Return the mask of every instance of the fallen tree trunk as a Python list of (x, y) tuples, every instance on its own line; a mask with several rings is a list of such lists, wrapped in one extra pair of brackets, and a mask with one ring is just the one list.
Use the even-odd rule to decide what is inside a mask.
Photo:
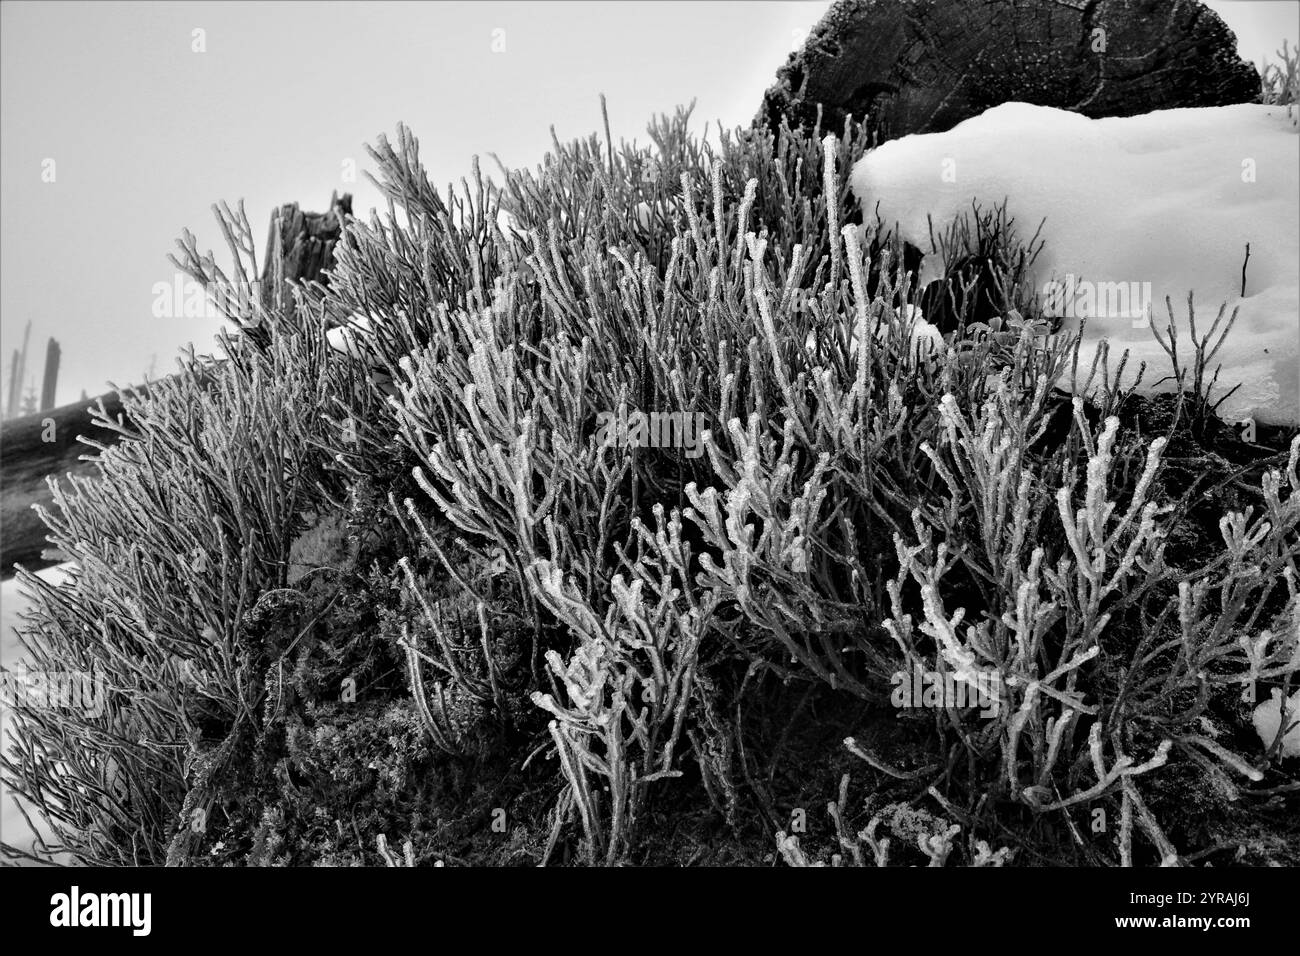
[[(0, 429), (0, 552), (1, 578), (12, 576), (14, 563), (20, 563), (33, 570), (57, 563), (57, 555), (44, 555), (46, 527), (33, 509), (34, 505), (50, 506), (53, 497), (46, 483), (46, 477), (90, 474), (95, 466), (81, 457), (96, 450), (80, 441), (83, 435), (111, 444), (117, 433), (94, 428), (89, 409), (95, 402), (79, 402), (5, 422)], [(110, 415), (123, 413), (123, 404), (116, 391), (99, 397)]]

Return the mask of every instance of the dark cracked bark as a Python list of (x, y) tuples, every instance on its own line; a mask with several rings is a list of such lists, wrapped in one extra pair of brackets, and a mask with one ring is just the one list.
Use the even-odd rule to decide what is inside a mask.
[(812, 31), (803, 48), (778, 70), (776, 84), (767, 91), (757, 122), (776, 127), (784, 114), (792, 125), (812, 126), (822, 105), (822, 129), (841, 130), (846, 113), (865, 120), (880, 142), (912, 133), (941, 132), (1000, 103), (1016, 101), (1067, 109), (1092, 117), (1135, 115), (1161, 109), (1226, 105), (1253, 101), (1260, 90), (1255, 68), (1236, 54), (1236, 37), (1215, 13), (1196, 0), (838, 0)]

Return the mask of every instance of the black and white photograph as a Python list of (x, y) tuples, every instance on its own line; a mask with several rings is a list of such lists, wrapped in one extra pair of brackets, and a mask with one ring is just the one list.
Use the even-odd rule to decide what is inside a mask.
[[(1067, 889), (1078, 930), (1108, 941), (1170, 929), (1240, 940), (1293, 931), (1300, 853), (1300, 0), (532, 0), (528, 2), (28, 2), (0, 1), (0, 866), (0, 908), (44, 934), (191, 940), (232, 869), (263, 917), (307, 885), (420, 902), (470, 885), (624, 900), (625, 928), (681, 904), (649, 897), (634, 873), (674, 869), (682, 900), (740, 878), (730, 918), (761, 928), (767, 894), (802, 885), (873, 901), (873, 921), (965, 919), (963, 905), (1000, 913), (1010, 893), (1041, 919)], [(277, 943), (329, 930), (324, 912), (256, 933)], [(213, 941), (249, 938), (253, 916), (235, 910), (211, 927)], [(805, 880), (800, 868), (868, 868), (866, 878)], [(817, 923), (861, 918), (828, 897)]]

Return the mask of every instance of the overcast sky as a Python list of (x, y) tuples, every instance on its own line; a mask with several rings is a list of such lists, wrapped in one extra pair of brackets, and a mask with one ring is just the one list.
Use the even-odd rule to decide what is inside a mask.
[[(209, 352), (219, 322), (200, 318), (154, 318), (155, 284), (176, 279), (166, 257), (184, 227), (198, 234), (201, 248), (225, 252), (208, 206), (215, 201), (244, 199), (257, 242), (263, 242), (272, 207), (291, 200), (321, 211), (333, 190), (353, 192), (358, 213), (378, 203), (373, 186), (343, 180), (347, 160), (370, 169), (363, 145), (405, 121), (421, 140), (422, 157), (437, 184), (469, 174), (471, 156), (496, 152), (508, 167), (535, 165), (550, 146), (550, 124), (567, 140), (599, 129), (599, 92), (608, 96), (614, 138), (642, 139), (647, 119), (696, 98), (696, 119), (747, 125), (784, 57), (830, 5), (829, 0), (790, 2), (534, 2), (516, 3), (0, 3), (0, 381), (7, 382), (10, 358), (31, 319), (28, 379), (38, 388), (46, 341), (52, 335), (63, 345), (57, 404), (142, 379), (156, 354), (158, 375), (171, 370), (177, 349), (188, 341)], [(1242, 54), (1257, 61), (1300, 33), (1297, 0), (1215, 0), (1209, 3), (1237, 33)], [(204, 52), (194, 52), (196, 29), (203, 31)]]

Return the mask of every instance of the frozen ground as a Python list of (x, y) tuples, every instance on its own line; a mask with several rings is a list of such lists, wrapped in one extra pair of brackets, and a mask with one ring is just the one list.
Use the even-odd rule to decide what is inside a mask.
[[(18, 580), (11, 578), (0, 583), (0, 664), (11, 670), (21, 663), (23, 652), (14, 629), (29, 602), (20, 591)], [(34, 836), (7, 789), (0, 788), (0, 841), (31, 850), (34, 844)], [(10, 716), (7, 703), (0, 702), (0, 739), (7, 750), (10, 742)], [(57, 583), (67, 575), (63, 564), (37, 572), (38, 576), (52, 583)]]
[[(976, 203), (987, 209), (1006, 199), (1021, 238), (1028, 239), (1043, 219), (1045, 248), (1036, 265), (1033, 287), (1041, 293), (1054, 278), (1063, 284), (1056, 299), (1066, 331), (1078, 331), (1081, 316), (1089, 315), (1079, 360), (1082, 368), (1090, 364), (1101, 339), (1110, 338), (1112, 352), (1131, 351), (1127, 385), (1141, 360), (1147, 362), (1146, 386), (1170, 372), (1170, 361), (1150, 331), (1145, 305), (1162, 331), (1169, 317), (1163, 299), (1171, 297), (1178, 322), (1181, 361), (1190, 355), (1186, 294), (1195, 292), (1197, 331), (1204, 335), (1222, 303), (1241, 308), (1236, 326), (1215, 361), (1223, 364), (1220, 382), (1243, 385), (1219, 410), (1225, 419), (1283, 423), (1300, 422), (1300, 135), (1282, 107), (1252, 105), (1161, 111), (1129, 118), (1090, 119), (1067, 111), (1016, 103), (1000, 105), (944, 133), (907, 136), (870, 151), (853, 170), (852, 185), (870, 219), (873, 210), (916, 246), (930, 250), (928, 214), (932, 214), (936, 234)], [(934, 278), (937, 257), (928, 255), (920, 280)], [(1245, 297), (1240, 294), (1246, 243), (1250, 245)]]

